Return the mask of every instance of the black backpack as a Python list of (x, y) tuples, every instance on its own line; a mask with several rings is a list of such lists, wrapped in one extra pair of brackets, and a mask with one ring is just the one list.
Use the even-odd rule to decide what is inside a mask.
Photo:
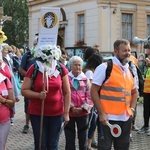
[(18, 72), (19, 71), (19, 67), (21, 62), (17, 56), (12, 56), (13, 64), (13, 70), (14, 72)]
[[(139, 69), (135, 64), (136, 68), (139, 81), (139, 87), (138, 92), (139, 90), (139, 95), (142, 96), (143, 94), (144, 84), (144, 80), (140, 70)], [(106, 76), (103, 82), (104, 84), (106, 80), (109, 79), (110, 75), (111, 77), (111, 73), (113, 65), (112, 59), (110, 59), (107, 61)], [(131, 60), (129, 63), (129, 69), (131, 73), (133, 76), (134, 78), (133, 70), (132, 72), (131, 65)]]
[[(138, 92), (139, 90), (139, 96), (143, 96), (144, 84), (144, 80), (141, 72), (139, 68), (135, 65), (138, 77), (139, 83), (139, 87)], [(129, 65), (130, 67), (132, 62), (130, 60)]]
[(27, 60), (26, 58), (26, 63), (25, 68), (27, 72), (28, 69), (27, 68), (29, 61), (29, 59), (32, 59), (32, 55), (30, 51), (28, 51), (26, 52)]

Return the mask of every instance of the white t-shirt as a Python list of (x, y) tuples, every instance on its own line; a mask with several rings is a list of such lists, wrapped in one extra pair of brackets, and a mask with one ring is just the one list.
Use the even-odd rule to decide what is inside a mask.
[[(104, 80), (105, 80), (106, 74), (105, 75), (106, 71), (107, 65), (106, 63), (103, 63), (97, 67), (94, 72), (92, 83), (100, 86), (102, 85)], [(119, 66), (120, 66), (121, 69), (124, 76), (125, 77), (127, 75), (131, 76), (131, 74), (128, 68), (130, 66), (127, 64), (124, 66), (121, 64), (119, 60), (115, 57), (112, 58), (113, 63), (114, 63)], [(129, 117), (129, 116), (126, 115), (126, 110), (123, 114), (119, 115), (115, 115), (107, 114), (109, 120), (120, 121), (127, 121)], [(136, 82), (135, 77), (134, 79), (134, 87), (133, 85), (132, 89), (135, 89), (137, 85)], [(110, 80), (108, 79), (106, 82), (107, 82)]]
[(87, 70), (85, 73), (86, 77), (90, 80), (93, 80), (93, 74), (94, 74), (91, 70)]

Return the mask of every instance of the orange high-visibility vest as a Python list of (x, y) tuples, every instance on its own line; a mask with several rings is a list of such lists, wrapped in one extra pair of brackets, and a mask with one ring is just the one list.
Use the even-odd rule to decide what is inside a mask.
[(125, 78), (120, 67), (113, 63), (113, 67), (112, 70), (111, 75), (108, 82), (105, 82), (102, 86), (100, 92), (100, 102), (103, 109), (106, 114), (110, 114), (117, 115), (123, 114), (126, 110), (128, 115), (132, 115), (132, 112), (130, 108), (131, 98), (131, 91), (133, 87), (134, 83), (134, 80), (132, 75), (130, 71), (129, 72), (129, 78), (126, 74)]
[(150, 69), (149, 67), (146, 71), (145, 77), (144, 88), (144, 93), (150, 93)]

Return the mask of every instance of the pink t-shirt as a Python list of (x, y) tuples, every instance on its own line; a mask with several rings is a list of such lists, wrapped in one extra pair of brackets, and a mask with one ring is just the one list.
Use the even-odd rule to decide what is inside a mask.
[[(59, 74), (57, 77), (52, 76), (51, 78), (48, 78), (48, 82), (49, 90), (46, 97), (44, 105), (44, 116), (57, 116), (63, 114), (64, 110), (63, 98), (62, 89), (62, 82), (61, 78), (67, 74), (68, 74), (68, 71), (64, 65), (61, 65), (62, 71), (62, 75)], [(40, 115), (41, 111), (41, 101), (43, 100), (36, 98), (38, 99), (30, 99), (30, 101), (28, 109), (29, 114), (38, 115)], [(43, 86), (42, 82), (43, 74), (40, 72), (39, 71), (34, 82), (34, 91), (39, 92), (43, 91), (42, 90), (42, 86)], [(33, 74), (34, 65), (32, 65), (28, 70), (26, 74), (26, 78), (27, 77), (31, 78), (32, 72)]]
[(3, 69), (0, 69), (0, 73), (1, 73), (8, 78), (9, 78), (10, 81), (11, 79), (11, 74), (8, 66), (6, 66), (8, 65), (4, 63), (6, 62), (3, 62), (5, 65)]
[[(10, 108), (6, 106), (5, 105), (0, 103), (0, 122), (7, 122), (10, 118)], [(0, 84), (0, 95), (5, 98), (9, 97), (8, 96), (8, 89), (12, 89), (12, 86), (10, 80), (7, 78), (6, 80), (7, 86), (3, 80)]]

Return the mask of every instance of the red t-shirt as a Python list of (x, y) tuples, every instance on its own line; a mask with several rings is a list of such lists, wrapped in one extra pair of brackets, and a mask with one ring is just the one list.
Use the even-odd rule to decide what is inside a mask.
[[(5, 105), (0, 103), (0, 122), (7, 122), (10, 118), (10, 108), (6, 106)], [(5, 98), (9, 97), (8, 96), (8, 89), (12, 89), (12, 87), (11, 83), (8, 78), (7, 79), (6, 83), (3, 81), (0, 83), (0, 95)], [(5, 84), (7, 83), (7, 85)]]
[[(61, 65), (62, 71), (62, 75), (59, 74), (57, 77), (52, 76), (51, 78), (48, 78), (48, 83), (49, 89), (45, 100), (44, 107), (44, 116), (55, 116), (62, 115), (64, 111), (63, 97), (62, 90), (62, 82), (61, 78), (67, 74), (69, 73), (64, 65)], [(29, 114), (38, 115), (40, 115), (41, 111), (41, 101), (43, 100), (36, 98), (38, 99), (30, 99), (30, 101), (28, 109)], [(37, 92), (41, 92), (42, 90), (43, 83), (42, 82), (43, 74), (39, 71), (37, 75), (35, 80), (34, 81), (34, 91)], [(31, 78), (33, 72), (34, 66), (33, 64), (28, 70), (26, 74), (26, 78), (27, 77)]]

